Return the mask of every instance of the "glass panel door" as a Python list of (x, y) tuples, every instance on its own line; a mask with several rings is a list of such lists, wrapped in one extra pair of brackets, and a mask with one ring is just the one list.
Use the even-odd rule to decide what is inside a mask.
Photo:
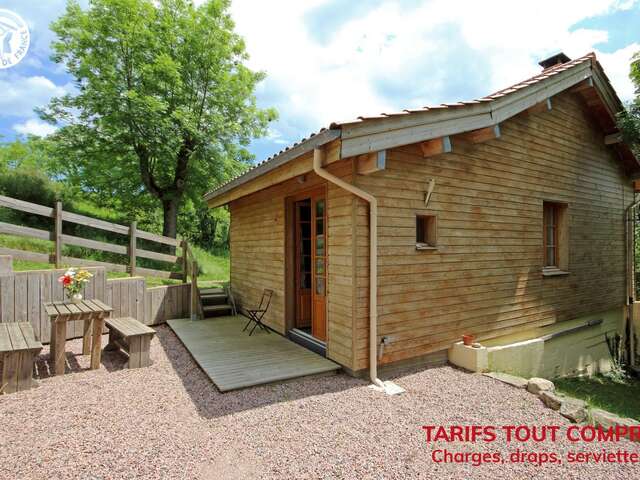
[(326, 280), (327, 252), (326, 229), (326, 202), (324, 195), (312, 198), (313, 228), (313, 254), (312, 258), (313, 264), (313, 294), (312, 331), (312, 335), (322, 341), (326, 341)]
[(296, 315), (295, 324), (296, 328), (306, 329), (311, 327), (312, 279), (312, 220), (311, 199), (301, 200), (295, 203), (296, 251)]

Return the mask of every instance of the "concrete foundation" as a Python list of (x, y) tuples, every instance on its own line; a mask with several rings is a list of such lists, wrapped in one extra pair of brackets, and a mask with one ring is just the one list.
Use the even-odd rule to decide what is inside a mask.
[[(590, 375), (611, 370), (611, 358), (604, 335), (612, 337), (621, 330), (624, 308), (617, 309), (582, 317), (566, 322), (481, 342), (482, 348), (467, 347), (460, 342), (453, 345), (448, 352), (448, 358), (450, 363), (474, 372), (497, 371), (528, 378), (534, 377), (553, 378), (577, 375)], [(565, 331), (599, 320), (603, 321), (597, 325), (589, 326), (564, 334)]]

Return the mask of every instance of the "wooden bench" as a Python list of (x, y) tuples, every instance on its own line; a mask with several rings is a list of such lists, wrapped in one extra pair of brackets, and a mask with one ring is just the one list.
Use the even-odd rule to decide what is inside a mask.
[(106, 319), (105, 324), (109, 331), (109, 342), (104, 350), (114, 350), (121, 349), (128, 353), (129, 357), (128, 368), (139, 368), (149, 366), (150, 362), (149, 356), (150, 342), (155, 332), (154, 330), (135, 319), (130, 317), (123, 317), (121, 318), (112, 318)]
[(11, 393), (32, 388), (38, 385), (32, 377), (35, 359), (43, 348), (41, 343), (35, 339), (34, 330), (29, 322), (11, 322), (9, 323), (0, 323), (0, 369), (2, 376), (0, 387), (0, 393)]

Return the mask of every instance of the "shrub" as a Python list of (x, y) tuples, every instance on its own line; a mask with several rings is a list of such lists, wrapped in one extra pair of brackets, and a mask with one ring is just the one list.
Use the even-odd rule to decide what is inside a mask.
[[(21, 200), (37, 204), (53, 207), (57, 199), (63, 200), (62, 190), (45, 175), (37, 171), (19, 169), (17, 170), (11, 170), (0, 175), (0, 194)], [(0, 213), (0, 219), (13, 223), (39, 228), (50, 229), (53, 220), (41, 216), (15, 210), (3, 209)]]
[(3, 195), (15, 198), (29, 202), (49, 206), (54, 206), (56, 200), (61, 199), (61, 193), (58, 187), (45, 175), (36, 171), (19, 169), (7, 172), (0, 176), (0, 191)]

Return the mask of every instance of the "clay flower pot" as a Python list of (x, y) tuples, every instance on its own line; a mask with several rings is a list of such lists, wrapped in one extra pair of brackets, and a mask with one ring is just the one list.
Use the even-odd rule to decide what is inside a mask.
[(467, 334), (466, 335), (462, 335), (463, 344), (466, 346), (471, 346), (473, 343), (475, 338), (473, 335)]

